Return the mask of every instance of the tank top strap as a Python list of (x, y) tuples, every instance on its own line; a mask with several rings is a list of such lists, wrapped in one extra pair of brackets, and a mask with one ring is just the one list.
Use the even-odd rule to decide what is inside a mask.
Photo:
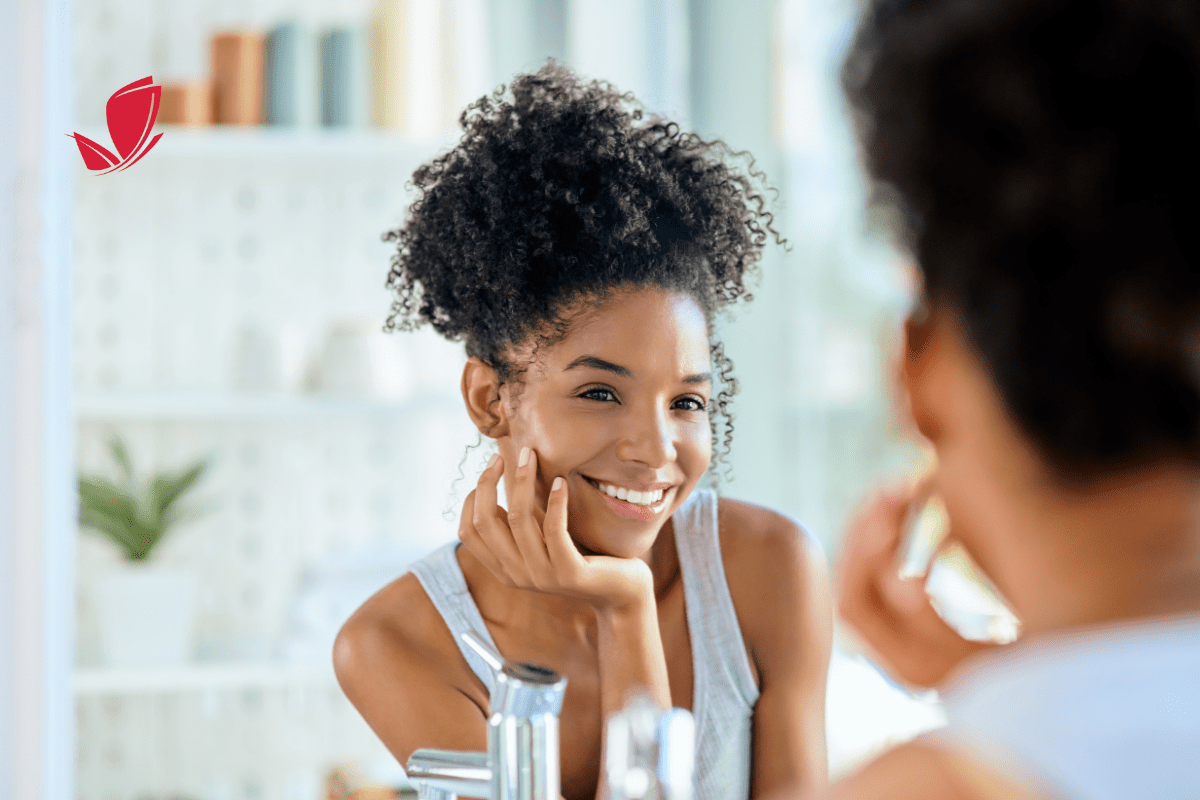
[(460, 651), (474, 672), (484, 684), (490, 696), (495, 691), (495, 678), (490, 667), (460, 637), (467, 630), (473, 631), (494, 649), (498, 650), (470, 593), (460, 566), (455, 555), (459, 542), (455, 541), (444, 545), (410, 566), (409, 570), (415, 575), (451, 632)]
[[(728, 586), (720, 549), (717, 494), (708, 490), (696, 490), (672, 517), (685, 594), (685, 604), (695, 672), (694, 706), (717, 702), (729, 702), (734, 696), (747, 708), (752, 708), (759, 695)], [(719, 719), (728, 709), (713, 709)]]

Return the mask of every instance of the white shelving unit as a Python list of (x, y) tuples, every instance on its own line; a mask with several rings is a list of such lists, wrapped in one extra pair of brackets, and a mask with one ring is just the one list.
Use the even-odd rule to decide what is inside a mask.
[(319, 687), (324, 688), (335, 686), (336, 682), (332, 669), (276, 663), (201, 663), (171, 668), (82, 668), (75, 672), (75, 692), (77, 697), (88, 697), (239, 690)]
[[(414, 390), (405, 400), (317, 393), (249, 392), (233, 388), (238, 336), (247, 323), (269, 333), (286, 327), (303, 332), (309, 363), (318, 364), (327, 332), (345, 321), (382, 324), (391, 300), (383, 285), (390, 251), (379, 236), (399, 222), (412, 196), (406, 184), (414, 169), (446, 148), (448, 141), (412, 142), (386, 132), (168, 127), (155, 149), (129, 171), (99, 178), (82, 172), (76, 181), (75, 282), (76, 421), (80, 469), (91, 473), (112, 471), (104, 446), (114, 432), (127, 441), (139, 471), (174, 466), (206, 454), (214, 461), (199, 491), (207, 515), (173, 533), (154, 558), (198, 573), (198, 643), (205, 654), (253, 652), (259, 660), (200, 661), (173, 668), (131, 669), (97, 666), (98, 632), (89, 580), (114, 559), (104, 542), (90, 535), (79, 540), (78, 650), (88, 663), (75, 673), (78, 800), (134, 800), (180, 796), (205, 800), (318, 800), (325, 773), (341, 765), (390, 774), (395, 762), (344, 697), (329, 666), (296, 664), (268, 656), (287, 651), (298, 596), (315, 581), (349, 581), (359, 592), (395, 577), (382, 571), (330, 572), (329, 563), (375, 548), (431, 549), (455, 534), (443, 511), (460, 500), (453, 488), (475, 435), (456, 397), (460, 347), (405, 333)], [(107, 142), (104, 130), (84, 129), (81, 134)]]
[(445, 408), (449, 397), (428, 395), (401, 401), (365, 397), (307, 394), (254, 394), (223, 391), (201, 392), (177, 391), (141, 391), (137, 392), (98, 392), (79, 395), (76, 399), (76, 417), (79, 421), (96, 422), (141, 421), (276, 421), (311, 421), (364, 418), (395, 418)]
[[(195, 127), (172, 125), (155, 125), (154, 134), (163, 133), (162, 137), (150, 152), (156, 160), (171, 159), (274, 160), (286, 161), (314, 157), (356, 161), (380, 159), (410, 161), (415, 165), (451, 146), (456, 139), (446, 136), (422, 140), (413, 140), (393, 131), (376, 127), (357, 128), (246, 126), (216, 125)], [(108, 142), (108, 132), (101, 128), (90, 127), (80, 133), (100, 143)]]

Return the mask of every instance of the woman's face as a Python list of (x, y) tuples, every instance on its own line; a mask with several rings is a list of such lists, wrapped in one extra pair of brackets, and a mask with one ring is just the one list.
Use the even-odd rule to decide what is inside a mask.
[(710, 345), (704, 312), (691, 296), (650, 288), (616, 292), (600, 306), (576, 318), (567, 336), (551, 347), (541, 349), (520, 383), (502, 386), (501, 395), (509, 422), (508, 433), (498, 441), (505, 464), (506, 491), (522, 447), (532, 447), (538, 454), (538, 499), (543, 508), (555, 476), (563, 476), (569, 491), (568, 530), (584, 551), (630, 558), (646, 555), (662, 526), (696, 486), (711, 461), (711, 441), (708, 407), (711, 396)]

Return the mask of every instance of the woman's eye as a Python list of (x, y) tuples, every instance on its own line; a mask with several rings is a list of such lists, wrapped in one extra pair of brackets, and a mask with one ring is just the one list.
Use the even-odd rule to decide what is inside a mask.
[(676, 401), (676, 406), (687, 411), (705, 411), (707, 408), (707, 402), (700, 398), (694, 397), (685, 397)]
[(579, 397), (603, 402), (614, 401), (617, 399), (615, 394), (611, 389), (603, 388), (593, 388), (585, 391), (579, 395)]

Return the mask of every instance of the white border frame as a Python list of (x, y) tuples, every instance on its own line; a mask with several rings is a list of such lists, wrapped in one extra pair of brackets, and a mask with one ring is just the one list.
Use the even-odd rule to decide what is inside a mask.
[(67, 0), (0, 0), (0, 139), (0, 797), (67, 800), (74, 797), (73, 670), (74, 526), (74, 433), (70, 374), (70, 266), (73, 147), (66, 138), (71, 126), (71, 3)]

